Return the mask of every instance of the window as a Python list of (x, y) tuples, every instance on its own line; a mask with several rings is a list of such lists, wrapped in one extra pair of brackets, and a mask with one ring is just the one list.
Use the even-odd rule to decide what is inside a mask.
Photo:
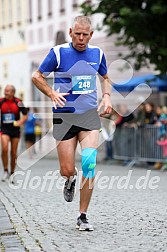
[(20, 25), (21, 25), (21, 13), (22, 15), (21, 10), (21, 0), (17, 0), (17, 24)]
[(29, 4), (28, 8), (29, 12), (29, 21), (31, 24), (32, 20), (32, 0), (29, 0)]
[(65, 12), (65, 0), (60, 0), (60, 12), (63, 13)]
[(13, 17), (12, 8), (12, 0), (8, 0), (8, 19), (9, 27), (12, 27), (12, 15)]
[(72, 5), (74, 9), (78, 7), (78, 0), (73, 0), (73, 5)]
[(4, 78), (8, 78), (8, 64), (9, 63), (5, 62), (3, 64), (3, 76)]
[(58, 31), (56, 35), (56, 42), (55, 40), (56, 43), (54, 44), (58, 45), (62, 44), (66, 42), (65, 37), (64, 31)]
[(91, 5), (92, 1), (90, 0), (86, 0), (85, 3), (88, 3), (86, 4)]
[(42, 18), (42, 1), (40, 0), (38, 0), (38, 20), (41, 20)]
[(48, 16), (50, 16), (51, 18), (52, 14), (52, 0), (48, 0)]
[(1, 23), (2, 29), (5, 29), (5, 1), (3, 0), (1, 0)]

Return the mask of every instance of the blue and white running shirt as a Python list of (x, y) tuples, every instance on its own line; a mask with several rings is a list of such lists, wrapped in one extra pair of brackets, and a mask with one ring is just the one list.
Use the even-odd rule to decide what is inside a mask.
[(54, 90), (55, 90), (61, 93), (69, 93), (71, 94), (65, 97), (67, 101), (64, 108), (53, 109), (53, 112), (69, 112), (79, 114), (81, 114), (89, 110), (97, 107), (97, 95), (96, 76), (98, 72), (102, 76), (106, 74), (107, 72), (106, 60), (103, 51), (99, 47), (88, 45), (85, 51), (77, 51), (74, 47), (73, 49), (72, 43), (64, 43), (66, 44), (59, 45), (52, 48), (39, 67), (39, 71), (47, 76), (52, 72), (54, 72)]

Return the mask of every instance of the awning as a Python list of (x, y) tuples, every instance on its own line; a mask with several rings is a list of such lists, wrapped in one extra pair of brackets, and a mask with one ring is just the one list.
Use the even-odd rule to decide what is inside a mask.
[(153, 92), (167, 92), (167, 75), (160, 76), (158, 75), (149, 74), (149, 75), (140, 76), (136, 77), (134, 77), (128, 82), (124, 84), (113, 84), (114, 89), (115, 89), (120, 92), (129, 92), (133, 90), (136, 87), (141, 84), (145, 84), (144, 83), (150, 86), (151, 87)]

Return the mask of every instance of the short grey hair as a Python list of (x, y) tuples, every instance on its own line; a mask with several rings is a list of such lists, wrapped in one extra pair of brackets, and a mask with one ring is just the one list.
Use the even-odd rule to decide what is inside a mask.
[(14, 94), (15, 94), (16, 90), (15, 86), (11, 84), (7, 84), (6, 87), (10, 87)]
[(81, 16), (76, 16), (74, 19), (72, 26), (73, 29), (75, 24), (76, 23), (84, 25), (86, 24), (86, 25), (90, 26), (91, 30), (94, 30), (92, 28), (92, 24), (90, 18), (88, 16), (80, 15)]

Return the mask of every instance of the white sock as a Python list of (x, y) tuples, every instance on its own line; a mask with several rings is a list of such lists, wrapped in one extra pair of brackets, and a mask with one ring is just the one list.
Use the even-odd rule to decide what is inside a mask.
[(76, 179), (77, 175), (77, 169), (75, 167), (75, 174), (68, 179), (72, 182)]
[(72, 182), (76, 179), (76, 175), (72, 176), (69, 178), (70, 183), (71, 182)]

